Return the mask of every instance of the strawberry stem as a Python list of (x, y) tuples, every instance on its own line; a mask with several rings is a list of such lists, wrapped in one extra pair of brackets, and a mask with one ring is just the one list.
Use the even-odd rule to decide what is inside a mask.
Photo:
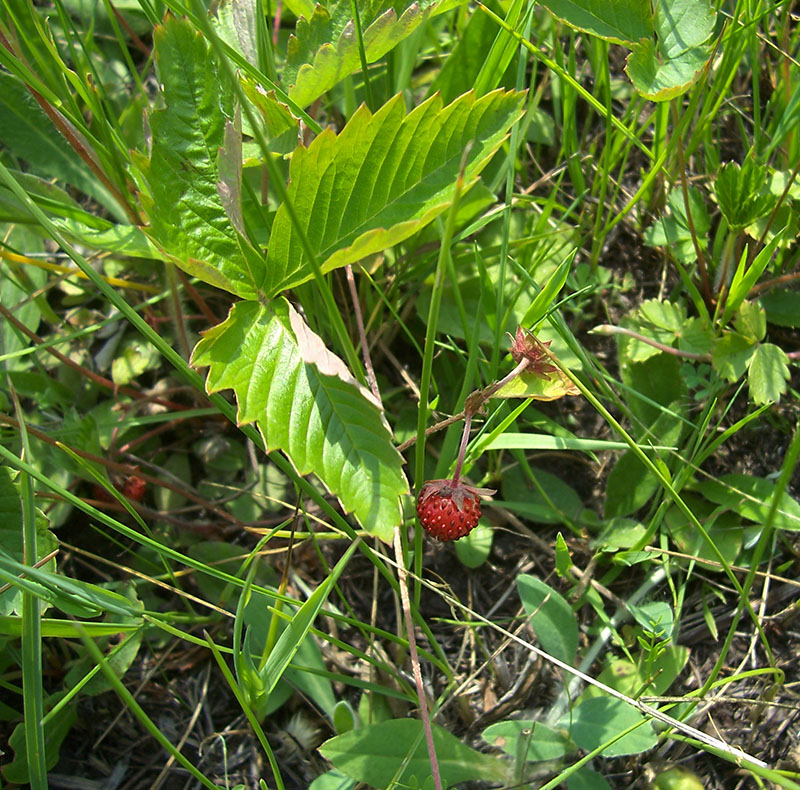
[(465, 401), (464, 424), (456, 465), (451, 484), (455, 487), (459, 482), (469, 438), (472, 416), (481, 410), (484, 404), (499, 390), (519, 375), (528, 367), (530, 360), (525, 356), (511, 372), (498, 381), (484, 389), (473, 392)]

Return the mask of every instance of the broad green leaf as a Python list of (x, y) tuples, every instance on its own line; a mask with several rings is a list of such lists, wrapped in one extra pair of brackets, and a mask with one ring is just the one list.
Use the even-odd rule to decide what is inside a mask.
[[(354, 262), (404, 240), (445, 211), (452, 201), (463, 153), (470, 146), (464, 177), (466, 189), (473, 184), (505, 138), (510, 125), (519, 117), (522, 93), (497, 91), (479, 99), (468, 93), (443, 109), (441, 99), (436, 95), (406, 115), (402, 95), (395, 96), (374, 115), (362, 105), (338, 136), (331, 130), (324, 131), (306, 148), (298, 148), (291, 159), (288, 197), (324, 273)], [(269, 296), (310, 279), (314, 272), (285, 205), (280, 208), (275, 216), (269, 245), (268, 268), (264, 289)]]
[(644, 38), (652, 38), (654, 31), (649, 0), (546, 0), (542, 4), (554, 15), (571, 26), (618, 44), (632, 46)]
[[(287, 44), (286, 63), (281, 78), (282, 85), (292, 100), (302, 107), (307, 106), (343, 79), (361, 68), (358, 40), (352, 15), (352, 0), (339, 0), (331, 3), (318, 2), (309, 15), (306, 8)], [(364, 3), (359, 15), (367, 64), (380, 58), (411, 33), (432, 14), (440, 13), (459, 4), (462, 0), (419, 0), (415, 2), (405, 1), (387, 8), (385, 3)]]
[(566, 520), (578, 520), (584, 508), (581, 498), (575, 490), (557, 476), (542, 469), (533, 467), (531, 471), (544, 492), (544, 497), (523, 475), (518, 467), (513, 467), (505, 472), (502, 479), (503, 506), (514, 512), (526, 516), (542, 523), (562, 523)]
[[(382, 788), (388, 787), (396, 780), (407, 785), (414, 775), (421, 784), (432, 774), (421, 721), (408, 718), (390, 720), (351, 731), (328, 740), (319, 750), (340, 772), (367, 785)], [(468, 747), (440, 726), (432, 723), (433, 739), (443, 783), (450, 787), (464, 781), (506, 782), (507, 769), (505, 763)]]
[(218, 151), (226, 147), (225, 122), (233, 119), (233, 94), (226, 84), (204, 40), (187, 21), (170, 17), (154, 34), (158, 77), (162, 87), (165, 108), (152, 112), (149, 119), (152, 135), (152, 151), (149, 161), (140, 157), (141, 168), (151, 192), (141, 198), (150, 215), (149, 235), (165, 257), (192, 275), (244, 298), (256, 299), (263, 274), (263, 258), (234, 228), (226, 213), (219, 192)]
[(116, 386), (124, 386), (135, 380), (146, 371), (158, 369), (161, 358), (157, 349), (152, 345), (148, 343), (139, 335), (128, 337), (116, 352), (111, 368), (113, 380)]
[(626, 65), (626, 71), (640, 94), (646, 98), (658, 101), (668, 100), (680, 94), (693, 84), (708, 62), (712, 51), (710, 46), (702, 46), (712, 34), (715, 22), (715, 15), (707, 0), (663, 0), (655, 5), (654, 25), (657, 39), (657, 44), (650, 38), (636, 43)]
[[(55, 716), (51, 717), (44, 726), (44, 734), (46, 754), (45, 762), (48, 770), (54, 768), (58, 761), (60, 749), (63, 741), (78, 718), (78, 707), (75, 703), (62, 707)], [(26, 749), (26, 735), (23, 721), (15, 727), (8, 741), (8, 745), (15, 753), (14, 758), (3, 766), (2, 771), (5, 780), (16, 785), (27, 785), (30, 780), (28, 759)], [(49, 700), (53, 705), (63, 693), (60, 692)]]
[(662, 0), (655, 4), (655, 12), (654, 23), (660, 51), (665, 59), (672, 59), (706, 42), (713, 32), (716, 16), (708, 0)]
[(530, 373), (524, 372), (517, 376), (492, 396), (498, 398), (531, 398), (535, 400), (548, 401), (559, 399), (567, 395), (579, 395), (580, 391), (574, 384), (560, 369), (554, 371)]
[(748, 373), (748, 384), (750, 396), (756, 405), (778, 402), (787, 389), (787, 382), (790, 377), (787, 355), (779, 346), (769, 343), (763, 343), (758, 345), (750, 361)]
[(575, 616), (570, 606), (562, 596), (542, 581), (530, 575), (521, 574), (517, 579), (517, 585), (521, 600), (526, 612), (530, 617), (529, 621), (543, 650), (566, 663), (572, 665), (576, 656), (578, 640), (578, 628)]
[(567, 753), (573, 747), (564, 733), (556, 731), (537, 721), (525, 720), (507, 720), (493, 724), (481, 733), (481, 737), (492, 745), (518, 760), (535, 761), (555, 760)]
[[(640, 656), (637, 664), (626, 658), (612, 659), (598, 677), (598, 681), (628, 696), (639, 695), (643, 693), (657, 695), (665, 694), (682, 670), (688, 660), (690, 651), (686, 646), (666, 646), (654, 661), (647, 661), (645, 656)], [(605, 692), (596, 687), (588, 687), (581, 696), (582, 699), (605, 697)]]
[[(686, 492), (684, 499), (698, 519), (702, 522), (709, 537), (718, 551), (728, 563), (735, 563), (741, 551), (744, 539), (744, 531), (741, 517), (732, 511), (718, 512), (711, 503), (700, 498), (690, 492)], [(690, 556), (719, 563), (719, 556), (681, 510), (673, 506), (666, 512), (665, 521), (671, 538), (681, 552)]]
[(337, 734), (342, 734), (354, 730), (358, 725), (358, 717), (356, 712), (350, 704), (345, 700), (339, 700), (334, 707), (331, 719), (334, 729)]
[(768, 322), (780, 326), (796, 328), (800, 327), (800, 299), (797, 292), (785, 290), (777, 290), (766, 294), (759, 298), (766, 311)]
[(320, 775), (312, 781), (307, 790), (351, 790), (356, 786), (357, 782), (336, 770), (332, 770)]
[(86, 215), (87, 220), (91, 218), (92, 226), (77, 219), (69, 218), (65, 219), (55, 218), (54, 223), (58, 229), (70, 238), (75, 239), (83, 245), (126, 256), (156, 259), (161, 260), (163, 256), (141, 228), (125, 224), (113, 224), (100, 220), (99, 224), (96, 218)]
[(611, 786), (602, 774), (595, 770), (585, 765), (574, 773), (569, 776), (567, 780), (567, 790), (611, 790)]
[[(693, 487), (710, 501), (724, 506), (734, 511), (742, 517), (759, 524), (765, 523), (769, 510), (771, 501), (776, 492), (776, 485), (768, 480), (741, 474), (728, 474), (716, 479), (707, 480), (697, 484)], [(784, 492), (773, 524), (774, 528), (800, 532), (800, 503)]]
[(660, 484), (658, 480), (632, 450), (626, 450), (618, 459), (611, 470), (606, 483), (604, 505), (604, 514), (606, 518), (619, 518), (636, 512), (648, 502), (659, 488)]
[(678, 766), (674, 766), (664, 771), (658, 775), (652, 785), (653, 790), (704, 790), (705, 786), (704, 782), (695, 774), (686, 768)]
[(698, 353), (707, 354), (711, 352), (714, 342), (714, 335), (708, 322), (699, 316), (690, 318), (683, 322), (682, 326), (678, 334), (678, 347), (683, 351), (687, 351), (691, 353)]
[(192, 354), (192, 365), (210, 367), (206, 387), (209, 394), (231, 387), (237, 396), (239, 424), (256, 423), (269, 450), (282, 449), (302, 475), (313, 471), (349, 512), (353, 512), (367, 531), (385, 540), (391, 540), (393, 529), (402, 519), (400, 496), (409, 492), (401, 457), (394, 447), (380, 405), (347, 373), (343, 362), (325, 350), (321, 340), (308, 329), (287, 301), (279, 300), (268, 305), (243, 301), (233, 306), (226, 321), (206, 332)]
[(638, 624), (646, 631), (654, 635), (661, 641), (671, 639), (674, 627), (674, 613), (669, 604), (664, 601), (653, 601), (638, 605), (629, 604), (629, 610)]
[(621, 517), (614, 517), (607, 520), (601, 532), (592, 542), (592, 548), (608, 552), (614, 552), (624, 549), (628, 549), (638, 543), (646, 533), (646, 529), (642, 523), (632, 519)]
[[(618, 339), (620, 350), (619, 354), (622, 379), (629, 391), (628, 404), (639, 424), (634, 426), (634, 434), (637, 439), (660, 445), (674, 445), (674, 438), (669, 438), (669, 416), (678, 423), (686, 412), (686, 387), (681, 374), (681, 363), (675, 356), (663, 353), (658, 354), (642, 362), (631, 362), (627, 352), (629, 345), (626, 338), (622, 335)], [(648, 430), (662, 416), (667, 421), (660, 425), (658, 431)]]
[[(0, 465), (0, 555), (13, 559), (20, 563), (23, 561), (23, 541), (22, 508), (19, 492), (8, 467)], [(37, 509), (35, 514), (37, 539), (37, 562), (57, 548), (58, 544), (54, 535), (48, 528), (48, 521), (42, 512)], [(0, 593), (0, 615), (21, 612), (21, 591), (14, 586)], [(56, 561), (54, 557), (42, 567), (52, 570), (56, 569)]]
[(696, 47), (682, 53), (676, 58), (664, 61), (660, 60), (656, 45), (649, 38), (636, 45), (627, 59), (625, 70), (638, 92), (645, 98), (654, 101), (666, 101), (676, 97), (688, 89), (697, 79), (710, 58), (711, 50), (706, 47)]
[(459, 560), (465, 567), (473, 569), (481, 566), (489, 556), (493, 543), (494, 531), (483, 524), (479, 524), (468, 535), (454, 543), (456, 554)]
[(632, 726), (640, 724), (640, 726), (608, 746), (601, 752), (604, 757), (612, 757), (641, 753), (655, 746), (658, 740), (650, 724), (641, 713), (621, 700), (606, 696), (585, 699), (562, 718), (559, 724), (581, 748), (590, 751), (602, 745)]
[(725, 331), (715, 344), (712, 353), (712, 364), (714, 369), (731, 383), (737, 381), (745, 372), (755, 352), (756, 346), (752, 340), (732, 331)]
[(741, 304), (734, 319), (734, 325), (737, 331), (752, 341), (758, 341), (763, 340), (766, 333), (766, 313), (759, 302), (744, 300)]

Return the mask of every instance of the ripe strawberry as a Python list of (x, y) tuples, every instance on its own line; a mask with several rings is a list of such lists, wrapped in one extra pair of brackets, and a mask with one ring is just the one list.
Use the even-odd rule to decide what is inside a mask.
[(416, 509), (420, 523), (430, 536), (441, 541), (457, 540), (467, 535), (477, 524), (481, 514), (480, 497), (494, 494), (493, 490), (474, 487), (446, 479), (426, 482), (420, 491)]

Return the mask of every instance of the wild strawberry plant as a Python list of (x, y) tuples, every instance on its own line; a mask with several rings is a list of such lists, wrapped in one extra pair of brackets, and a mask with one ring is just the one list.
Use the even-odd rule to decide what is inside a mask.
[[(635, 756), (655, 748), (668, 760), (677, 733), (771, 782), (793, 786), (760, 755), (734, 748), (692, 724), (696, 701), (743, 679), (770, 678), (758, 710), (782, 693), (784, 666), (773, 654), (774, 634), (749, 602), (800, 524), (798, 502), (787, 492), (800, 447), (790, 443), (796, 328), (798, 40), (790, 7), (688, 0), (523, 3), (222, 2), (209, 13), (200, 3), (50, 4), (11, 0), (0, 7), (0, 151), (2, 435), (0, 486), (0, 633), (11, 752), (3, 779), (44, 788), (62, 742), (80, 725), (78, 706), (111, 688), (140, 727), (202, 787), (231, 783), (202, 760), (231, 734), (193, 731), (180, 749), (130, 688), (140, 658), (188, 646), (169, 678), (170, 695), (201, 665), (215, 694), (235, 693), (232, 720), (244, 715), (279, 787), (285, 770), (326, 757), (302, 776), (311, 787), (474, 782), (605, 788), (619, 775), (650, 781)], [(714, 668), (693, 667), (703, 689), (678, 688), (696, 651), (682, 639), (692, 605), (708, 630)], [(734, 465), (727, 447), (767, 425), (775, 432), (776, 461), (757, 453)], [(727, 673), (741, 629), (751, 628), (753, 673)], [(365, 559), (370, 570), (374, 617), (361, 612)], [(385, 602), (395, 597), (410, 618), (405, 633)], [(586, 334), (607, 323), (618, 343)], [(421, 526), (454, 543), (423, 543)], [(415, 521), (409, 489), (420, 494)], [(684, 694), (672, 710), (664, 694)]]

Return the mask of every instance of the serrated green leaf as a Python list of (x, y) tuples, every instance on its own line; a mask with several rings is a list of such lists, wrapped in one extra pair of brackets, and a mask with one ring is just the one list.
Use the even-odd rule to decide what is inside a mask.
[(710, 326), (707, 321), (700, 317), (694, 317), (686, 320), (683, 324), (678, 334), (679, 348), (683, 351), (694, 353), (709, 354), (712, 348), (714, 340), (714, 336)]
[[(384, 540), (391, 540), (393, 528), (402, 521), (400, 498), (409, 488), (402, 470), (402, 458), (394, 447), (380, 407), (366, 390), (345, 373), (344, 362), (323, 349), (322, 341), (305, 328), (313, 337), (298, 337), (296, 312), (284, 299), (265, 305), (255, 302), (240, 302), (233, 306), (226, 321), (206, 332), (192, 354), (192, 365), (209, 367), (206, 389), (210, 394), (231, 387), (237, 396), (239, 424), (256, 423), (269, 450), (282, 449), (302, 475), (313, 471), (330, 491), (338, 497), (346, 511), (353, 512), (366, 530)], [(318, 340), (317, 351), (307, 351)]]
[(715, 15), (707, 0), (663, 0), (655, 5), (654, 25), (657, 43), (651, 37), (637, 42), (628, 58), (625, 70), (639, 93), (646, 98), (657, 101), (664, 101), (679, 95), (694, 83), (708, 62), (712, 52), (711, 46), (703, 46), (714, 30)]
[(633, 46), (641, 39), (653, 37), (654, 31), (650, 3), (646, 0), (546, 0), (542, 4), (554, 15), (571, 26), (618, 44)]
[(718, 373), (732, 383), (738, 380), (746, 371), (749, 363), (755, 350), (755, 346), (751, 340), (735, 332), (725, 331), (716, 343), (712, 352), (712, 366)]
[(218, 150), (226, 148), (225, 123), (234, 117), (232, 91), (228, 88), (204, 40), (187, 21), (170, 17), (154, 34), (158, 77), (162, 86), (165, 108), (153, 112), (149, 119), (152, 135), (151, 159), (139, 161), (151, 194), (141, 196), (150, 216), (149, 234), (165, 257), (192, 275), (244, 298), (256, 298), (264, 267), (262, 256), (233, 227), (226, 213), (218, 191), (219, 176), (217, 164)]
[[(475, 100), (473, 93), (464, 95), (443, 109), (440, 97), (434, 96), (406, 115), (402, 95), (394, 97), (374, 115), (362, 105), (338, 136), (327, 129), (306, 148), (299, 147), (292, 156), (288, 194), (300, 223), (316, 255), (323, 273), (356, 261), (406, 239), (444, 212), (452, 201), (465, 146), (472, 145), (466, 161), (465, 189), (472, 185), (505, 138), (508, 128), (520, 114), (522, 93), (497, 91)], [(285, 205), (279, 209), (272, 226), (265, 291), (271, 296), (312, 278), (313, 270)]]
[(768, 343), (763, 343), (758, 345), (749, 363), (748, 382), (750, 396), (756, 405), (778, 402), (786, 390), (789, 377), (788, 359), (784, 351), (778, 346)]
[(755, 162), (753, 158), (748, 156), (741, 167), (737, 162), (729, 162), (721, 168), (714, 185), (714, 190), (720, 209), (731, 228), (735, 230), (741, 230), (762, 216), (767, 215), (776, 205), (778, 198), (770, 192), (767, 185), (769, 181), (768, 174), (765, 166)]
[[(307, 106), (343, 79), (361, 68), (359, 46), (352, 14), (352, 0), (341, 0), (329, 4), (317, 3), (310, 14), (306, 13), (298, 20), (294, 34), (290, 36), (287, 46), (287, 56), (281, 82), (291, 99), (301, 106)], [(406, 1), (387, 8), (385, 3), (363, 3), (359, 13), (366, 62), (371, 63), (381, 58), (433, 14), (438, 14), (459, 4), (463, 0), (419, 0), (412, 2)]]

